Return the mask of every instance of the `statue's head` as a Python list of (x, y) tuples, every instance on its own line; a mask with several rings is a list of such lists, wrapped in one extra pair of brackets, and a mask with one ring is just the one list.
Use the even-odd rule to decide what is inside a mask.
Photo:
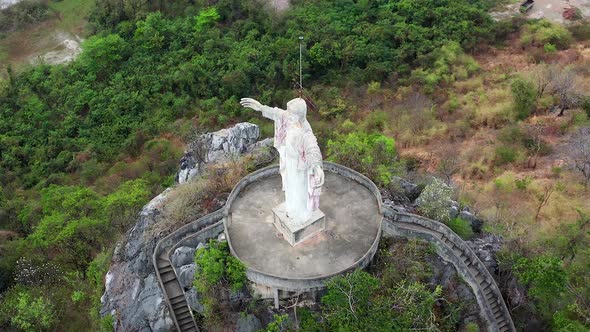
[(300, 98), (296, 98), (291, 100), (287, 103), (287, 111), (291, 113), (292, 114), (297, 116), (298, 121), (302, 121), (306, 118), (307, 106), (307, 105), (304, 99)]

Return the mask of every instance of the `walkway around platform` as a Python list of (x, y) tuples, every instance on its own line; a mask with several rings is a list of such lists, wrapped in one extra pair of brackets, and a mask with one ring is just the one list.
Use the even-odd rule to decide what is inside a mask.
[[(385, 234), (392, 236), (423, 239), (435, 245), (440, 256), (454, 265), (459, 275), (468, 283), (475, 293), (482, 315), (488, 323), (488, 331), (516, 331), (512, 319), (499, 289), (493, 278), (479, 259), (462, 239), (442, 223), (416, 215), (401, 212), (393, 208), (383, 206), (379, 204), (384, 216), (381, 228)], [(170, 256), (174, 249), (182, 245), (195, 245), (199, 242), (205, 242), (210, 238), (214, 238), (224, 230), (224, 217), (227, 216), (228, 208), (226, 207), (203, 217), (182, 227), (158, 242), (153, 255), (153, 260), (156, 273), (177, 329), (181, 331), (200, 331), (192, 313), (188, 307), (183, 291), (177, 281), (176, 271), (170, 267)], [(288, 278), (280, 278), (272, 281), (274, 287), (280, 289), (281, 283), (285, 282), (285, 290), (292, 290), (306, 279)], [(278, 171), (278, 167), (269, 167), (253, 173), (242, 180), (241, 184), (245, 187), (248, 181), (263, 177)], [(326, 163), (324, 167), (340, 174), (346, 174), (353, 171), (341, 165)], [(259, 271), (248, 270), (248, 278), (254, 278), (257, 283), (264, 282), (265, 278), (260, 278)], [(229, 197), (228, 202), (232, 202), (237, 196), (237, 194)], [(362, 261), (359, 267), (364, 267), (369, 261)], [(375, 241), (375, 250), (379, 242)]]

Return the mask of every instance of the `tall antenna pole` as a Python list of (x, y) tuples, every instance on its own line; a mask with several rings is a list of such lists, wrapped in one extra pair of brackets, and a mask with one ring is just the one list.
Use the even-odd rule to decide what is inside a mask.
[(300, 94), (301, 94), (303, 89), (302, 82), (302, 45), (304, 37), (303, 36), (299, 36), (299, 50), (300, 52), (299, 67), (300, 81), (299, 79), (300, 87)]

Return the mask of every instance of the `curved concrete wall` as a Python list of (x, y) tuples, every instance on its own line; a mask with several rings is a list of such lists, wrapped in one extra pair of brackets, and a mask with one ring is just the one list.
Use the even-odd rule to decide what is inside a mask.
[[(248, 268), (247, 273), (248, 278), (255, 283), (283, 291), (305, 292), (319, 290), (325, 288), (325, 282), (329, 279), (335, 276), (357, 268), (364, 268), (369, 264), (377, 250), (381, 234), (381, 223), (380, 223), (377, 235), (367, 252), (358, 260), (346, 268), (333, 273), (312, 278), (286, 278), (262, 272), (252, 268)], [(224, 209), (224, 222), (226, 234), (230, 233), (226, 230), (231, 224), (231, 206), (242, 190), (248, 185), (252, 183), (271, 176), (279, 174), (279, 168), (276, 164), (259, 170), (250, 174), (242, 179), (234, 188), (229, 196)], [(329, 162), (323, 162), (324, 171), (333, 172), (358, 183), (365, 187), (373, 194), (378, 205), (379, 212), (382, 214), (382, 201), (380, 193), (376, 185), (369, 179), (365, 176), (351, 169), (344, 166)], [(239, 257), (235, 252), (231, 243), (229, 235), (227, 238), (231, 252), (234, 256)]]
[[(379, 209), (384, 217), (379, 230), (379, 234), (367, 253), (363, 257), (348, 268), (333, 274), (317, 278), (289, 279), (270, 275), (252, 270), (247, 271), (248, 278), (256, 283), (287, 291), (313, 291), (323, 288), (326, 280), (336, 275), (358, 268), (364, 268), (369, 264), (377, 250), (381, 232), (394, 236), (410, 238), (419, 238), (435, 244), (438, 254), (454, 265), (459, 273), (474, 291), (483, 316), (488, 322), (488, 331), (515, 331), (513, 322), (497, 285), (483, 264), (463, 240), (445, 225), (427, 218), (398, 211), (382, 205), (380, 192), (374, 183), (362, 174), (343, 166), (324, 161), (324, 169), (341, 175), (357, 182), (371, 191), (378, 201)], [(205, 242), (221, 233), (231, 221), (230, 207), (240, 193), (248, 184), (273, 175), (278, 174), (278, 166), (270, 166), (252, 173), (244, 178), (235, 186), (223, 208), (181, 227), (158, 242), (152, 256), (157, 278), (164, 292), (168, 306), (174, 313), (170, 300), (159, 273), (158, 262), (164, 258), (169, 261), (170, 254), (180, 246), (197, 246), (199, 242)], [(231, 250), (234, 255), (230, 239), (227, 240)], [(178, 329), (178, 324), (175, 317), (173, 318)]]

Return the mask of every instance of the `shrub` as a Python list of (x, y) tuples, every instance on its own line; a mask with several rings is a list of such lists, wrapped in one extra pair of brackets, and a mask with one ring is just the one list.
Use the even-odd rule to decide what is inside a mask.
[(289, 315), (287, 314), (273, 314), (273, 319), (262, 332), (280, 332), (284, 331), (284, 327), (287, 323), (289, 319)]
[(496, 155), (495, 164), (498, 165), (503, 165), (508, 164), (514, 162), (517, 158), (518, 154), (517, 150), (513, 147), (509, 146), (500, 146), (495, 149)]
[(227, 242), (218, 242), (210, 239), (208, 248), (200, 248), (195, 255), (195, 262), (200, 269), (199, 273), (195, 274), (195, 286), (199, 292), (205, 292), (211, 286), (221, 283), (225, 283), (230, 286), (232, 291), (238, 291), (246, 285), (247, 279), (245, 274), (246, 270), (245, 266), (240, 261), (230, 254), (229, 247)]
[(227, 305), (223, 302), (228, 298), (227, 293), (228, 288), (233, 292), (237, 292), (245, 286), (247, 282), (246, 273), (246, 267), (237, 259), (231, 255), (227, 242), (218, 242), (210, 239), (208, 248), (199, 248), (195, 254), (195, 262), (198, 268), (193, 284), (202, 297), (202, 303), (205, 310), (203, 314), (208, 325), (213, 325), (221, 321), (226, 314)]
[(518, 77), (511, 83), (511, 90), (513, 95), (514, 107), (516, 114), (518, 119), (524, 119), (528, 117), (534, 110), (536, 105), (537, 95), (535, 85), (531, 82), (520, 77)]
[(443, 222), (448, 222), (450, 219), (450, 203), (453, 192), (452, 188), (441, 180), (437, 178), (433, 178), (432, 184), (427, 185), (416, 201), (416, 203), (420, 212), (427, 217)]
[(517, 189), (522, 190), (526, 190), (529, 185), (532, 181), (532, 178), (529, 176), (527, 176), (521, 179), (515, 179), (514, 182)]
[(110, 317), (110, 330), (112, 330), (113, 323), (112, 321), (113, 317), (110, 315), (100, 318), (101, 298), (102, 294), (103, 296), (105, 284), (104, 279), (109, 269), (112, 255), (110, 251), (105, 251), (100, 253), (99, 253), (89, 265), (86, 271), (87, 281), (91, 288), (92, 292), (91, 297), (92, 303), (92, 307), (90, 310), (90, 316), (95, 326), (98, 326), (100, 331), (108, 331), (101, 327), (105, 325), (104, 321)]
[(590, 117), (590, 96), (583, 98), (582, 104), (581, 106), (584, 111), (589, 119)]
[(568, 27), (569, 30), (575, 39), (580, 40), (578, 41), (590, 40), (590, 21), (586, 20), (574, 25), (572, 25)]
[(480, 69), (479, 64), (470, 56), (464, 53), (459, 43), (451, 41), (443, 45), (440, 49), (432, 53), (435, 60), (431, 70), (428, 68), (424, 69), (420, 68), (412, 71), (412, 80), (419, 82), (423, 86), (426, 93), (433, 93), (435, 88), (441, 83), (446, 84), (454, 83), (458, 79), (465, 79)]
[(322, 297), (323, 313), (325, 319), (332, 330), (364, 331), (373, 330), (386, 330), (392, 328), (393, 317), (388, 307), (383, 305), (387, 299), (383, 298), (378, 298), (375, 296), (380, 287), (379, 280), (370, 274), (361, 270), (356, 270), (348, 275), (335, 277), (326, 283), (327, 289), (326, 295)]
[(46, 1), (26, 0), (25, 1), (19, 2), (7, 8), (0, 10), (0, 35), (3, 33), (8, 33), (23, 28), (28, 25), (42, 21), (48, 18), (50, 13), (50, 9)]
[(562, 261), (558, 258), (550, 255), (543, 255), (532, 259), (526, 258), (520, 258), (514, 266), (515, 273), (521, 283), (529, 285), (529, 294), (533, 296), (539, 306), (545, 313), (552, 312), (556, 303), (566, 289), (567, 279), (567, 275), (562, 265)]
[(477, 324), (477, 323), (472, 322), (468, 322), (470, 323), (466, 324), (465, 329), (466, 332), (477, 332), (481, 330)]
[(560, 25), (544, 19), (537, 21), (533, 21), (523, 27), (521, 38), (521, 43), (525, 45), (542, 46), (546, 44), (556, 45), (554, 46), (559, 49), (564, 49), (568, 48), (572, 40), (572, 35), (566, 28)]
[(101, 318), (100, 321), (99, 331), (102, 332), (110, 332), (113, 330), (114, 324), (114, 318), (112, 314), (108, 314)]
[(543, 47), (546, 53), (553, 53), (557, 52), (557, 50), (556, 46), (550, 43), (546, 43)]
[(4, 321), (9, 322), (12, 326), (25, 331), (35, 331), (50, 330), (56, 322), (56, 313), (55, 306), (44, 297), (36, 294), (37, 292), (26, 289), (21, 287), (17, 287), (10, 290), (5, 296), (2, 302), (0, 317), (0, 321)]
[(470, 222), (460, 218), (455, 218), (450, 220), (447, 224), (447, 226), (463, 239), (467, 240), (473, 237), (474, 233), (471, 226)]
[(362, 132), (354, 132), (347, 135), (341, 135), (335, 140), (329, 140), (327, 146), (328, 160), (342, 164), (363, 173), (381, 185), (387, 185), (389, 184), (397, 166), (395, 143), (394, 139), (380, 134), (369, 134)]

